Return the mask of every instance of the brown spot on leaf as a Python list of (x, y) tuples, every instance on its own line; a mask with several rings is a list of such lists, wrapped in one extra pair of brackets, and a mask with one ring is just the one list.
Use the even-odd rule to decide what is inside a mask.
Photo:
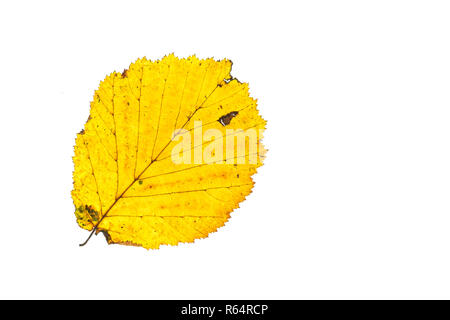
[(216, 120), (224, 126), (228, 125), (234, 117), (238, 115), (238, 111), (233, 111), (219, 118), (220, 119)]
[(108, 244), (111, 243), (111, 237), (107, 231), (103, 230), (101, 230), (101, 232), (105, 237), (106, 240)]

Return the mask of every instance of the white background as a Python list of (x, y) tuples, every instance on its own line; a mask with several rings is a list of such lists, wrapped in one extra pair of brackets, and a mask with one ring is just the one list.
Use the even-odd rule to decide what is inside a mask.
[[(5, 1), (0, 4), (0, 108), (0, 200), (0, 298), (76, 298), (223, 299), (408, 298), (450, 298), (450, 3), (443, 1), (228, 1), (120, 1), (81, 1), (70, 3), (59, 1)], [(265, 143), (269, 150), (265, 165), (258, 172), (254, 191), (226, 225), (208, 238), (194, 243), (150, 251), (140, 248), (106, 244), (102, 235), (93, 238), (86, 247), (77, 247), (89, 233), (76, 225), (71, 197), (73, 141), (89, 115), (89, 103), (101, 79), (114, 70), (121, 71), (140, 56), (156, 59), (173, 52), (179, 56), (197, 55), (201, 57), (230, 58), (234, 62), (232, 75), (250, 84), (252, 96), (257, 97), (263, 117), (268, 120)]]

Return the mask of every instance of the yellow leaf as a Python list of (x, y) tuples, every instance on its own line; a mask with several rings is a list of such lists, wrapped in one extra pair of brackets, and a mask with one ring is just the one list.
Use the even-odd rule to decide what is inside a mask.
[(198, 59), (194, 56), (184, 59), (169, 55), (158, 61), (139, 59), (122, 73), (113, 72), (102, 81), (91, 103), (90, 117), (76, 139), (74, 162), (74, 189), (72, 193), (77, 221), (80, 227), (91, 231), (89, 238), (93, 233), (104, 232), (108, 242), (156, 248), (163, 244), (175, 245), (181, 242), (192, 242), (196, 239), (206, 237), (226, 223), (231, 213), (251, 191), (254, 183), (251, 177), (262, 163), (264, 148), (261, 143), (265, 122), (258, 114), (256, 100), (249, 96), (248, 85), (231, 77), (231, 60)]

